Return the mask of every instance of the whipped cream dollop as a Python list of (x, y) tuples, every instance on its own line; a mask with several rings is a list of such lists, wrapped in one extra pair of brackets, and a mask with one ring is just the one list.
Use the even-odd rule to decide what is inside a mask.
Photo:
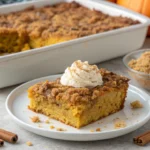
[(94, 87), (100, 85), (102, 85), (103, 84), (102, 77), (98, 68), (96, 65), (89, 65), (87, 61), (83, 62), (80, 61), (82, 60), (78, 60), (74, 62), (71, 66), (72, 67), (68, 67), (65, 71), (65, 72), (62, 76), (60, 81), (62, 85), (64, 85), (76, 87)]

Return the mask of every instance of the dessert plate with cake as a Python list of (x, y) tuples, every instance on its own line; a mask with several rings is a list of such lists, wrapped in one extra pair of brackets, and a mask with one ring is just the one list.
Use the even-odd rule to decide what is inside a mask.
[(57, 139), (80, 141), (101, 140), (115, 137), (123, 135), (135, 130), (145, 124), (150, 118), (150, 105), (149, 96), (143, 91), (129, 84), (129, 79), (120, 75), (114, 73), (102, 68), (98, 69), (96, 65), (89, 65), (87, 61), (83, 62), (78, 60), (65, 70), (64, 75), (54, 75), (33, 80), (18, 87), (10, 93), (7, 99), (6, 104), (7, 111), (16, 122), (24, 128), (34, 133), (44, 136)]

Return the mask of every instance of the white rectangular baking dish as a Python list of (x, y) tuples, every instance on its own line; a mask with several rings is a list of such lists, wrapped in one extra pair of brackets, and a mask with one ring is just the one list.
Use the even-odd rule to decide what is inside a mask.
[[(0, 88), (20, 83), (40, 77), (58, 73), (62, 73), (66, 67), (70, 65), (73, 61), (79, 59), (83, 60), (87, 60), (91, 63), (96, 63), (116, 57), (123, 55), (131, 51), (135, 50), (139, 48), (143, 45), (148, 27), (150, 23), (149, 19), (137, 13), (130, 11), (126, 9), (104, 1), (82, 0), (73, 0), (75, 1), (91, 9), (101, 10), (103, 12), (112, 15), (118, 16), (120, 15), (129, 17), (143, 22), (140, 24), (128, 27), (114, 30), (89, 36), (61, 43), (32, 50), (3, 56), (0, 56)], [(0, 7), (0, 13), (7, 13), (21, 10), (25, 8), (33, 5), (36, 7), (41, 7), (47, 5), (53, 4), (64, 1), (71, 2), (72, 0), (40, 0), (31, 2), (21, 3), (10, 5)]]

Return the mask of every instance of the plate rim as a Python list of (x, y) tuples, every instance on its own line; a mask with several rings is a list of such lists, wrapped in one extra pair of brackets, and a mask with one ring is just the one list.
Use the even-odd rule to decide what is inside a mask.
[[(128, 126), (124, 128), (119, 128), (121, 129), (107, 131), (97, 132), (91, 132), (93, 133), (87, 132), (60, 132), (56, 130), (57, 131), (53, 130), (49, 130), (44, 128), (39, 128), (35, 126), (29, 124), (23, 121), (16, 116), (12, 111), (9, 105), (9, 102), (12, 101), (12, 102), (16, 99), (11, 100), (11, 96), (21, 88), (22, 88), (27, 85), (32, 83), (33, 82), (40, 82), (40, 80), (45, 80), (47, 78), (56, 78), (61, 76), (61, 74), (55, 74), (57, 75), (52, 75), (39, 78), (29, 81), (18, 86), (10, 92), (11, 93), (7, 96), (5, 104), (5, 107), (8, 113), (15, 122), (16, 123), (18, 124), (23, 128), (29, 131), (28, 128), (30, 128), (34, 130), (37, 130), (45, 132), (45, 131), (51, 133), (51, 132), (53, 133), (69, 135), (92, 135), (90, 134), (95, 135), (104, 134), (113, 133), (117, 133), (121, 131), (129, 130), (133, 128), (136, 128), (137, 126), (137, 124), (141, 127), (140, 123), (141, 125), (144, 121), (144, 123), (143, 125), (149, 121), (150, 119), (150, 109), (148, 113), (144, 118), (145, 119), (143, 119), (137, 123), (133, 123), (135, 124)], [(128, 89), (132, 88), (135, 89), (141, 93), (145, 93), (143, 94), (146, 95), (147, 99), (150, 97), (145, 91), (133, 85), (129, 84), (129, 88)], [(148, 102), (150, 108), (150, 99)], [(135, 131), (133, 130), (129, 132)], [(79, 128), (78, 130), (80, 130)]]

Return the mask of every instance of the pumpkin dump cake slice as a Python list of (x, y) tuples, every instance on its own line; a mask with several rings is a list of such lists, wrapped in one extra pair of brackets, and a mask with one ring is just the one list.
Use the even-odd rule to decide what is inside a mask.
[(50, 117), (77, 128), (79, 128), (97, 120), (119, 111), (119, 110), (123, 109), (128, 87), (128, 80), (127, 78), (108, 71), (104, 69), (99, 69), (94, 65), (90, 65), (86, 62), (77, 61), (72, 64), (72, 66), (67, 68), (61, 78), (54, 81), (47, 81), (40, 83), (34, 85), (28, 89), (28, 96), (30, 100), (29, 109), (46, 115)]

